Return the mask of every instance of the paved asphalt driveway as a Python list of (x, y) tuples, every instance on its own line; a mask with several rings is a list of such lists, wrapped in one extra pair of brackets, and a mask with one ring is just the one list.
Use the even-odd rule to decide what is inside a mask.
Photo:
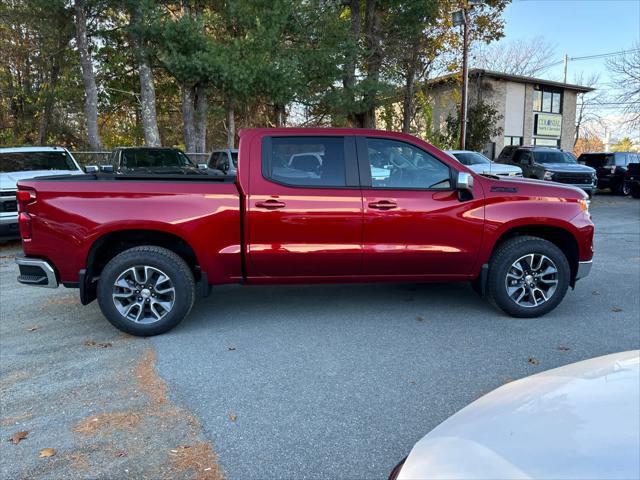
[(171, 387), (172, 399), (197, 415), (220, 457), (221, 464), (231, 479), (310, 478), (384, 478), (420, 437), (468, 403), (505, 382), (582, 359), (640, 347), (640, 201), (603, 194), (595, 197), (592, 210), (597, 229), (595, 262), (590, 276), (580, 282), (555, 311), (540, 319), (512, 319), (491, 308), (466, 285), (370, 285), (283, 287), (224, 287), (214, 289), (211, 297), (199, 303), (188, 320), (169, 334), (154, 338), (159, 372)]

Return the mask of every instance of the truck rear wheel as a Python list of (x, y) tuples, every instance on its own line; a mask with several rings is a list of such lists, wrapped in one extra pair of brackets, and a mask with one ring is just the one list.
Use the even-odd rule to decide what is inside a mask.
[(150, 336), (167, 332), (178, 324), (188, 315), (195, 301), (195, 284), (192, 272), (182, 258), (170, 250), (154, 246), (142, 246), (129, 249), (115, 256), (105, 267), (100, 276), (97, 292), (98, 302), (102, 312), (112, 325), (124, 332), (138, 336)]
[(566, 255), (554, 244), (541, 238), (529, 236), (521, 236), (506, 241), (500, 245), (494, 254), (490, 265), (487, 285), (488, 297), (497, 307), (512, 316), (525, 318), (541, 316), (554, 309), (563, 299), (569, 286), (570, 276), (570, 268)]

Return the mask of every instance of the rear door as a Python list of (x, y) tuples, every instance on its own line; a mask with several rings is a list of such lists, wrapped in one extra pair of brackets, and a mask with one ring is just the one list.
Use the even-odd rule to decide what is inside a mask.
[(452, 186), (456, 171), (427, 151), (405, 142), (388, 138), (358, 137), (357, 141), (363, 192), (364, 225), (363, 232), (363, 274), (387, 276), (465, 275), (470, 273), (476, 260), (482, 238), (484, 218), (484, 202), (481, 188), (478, 184), (474, 190), (474, 198), (460, 199), (458, 193)]
[[(248, 245), (249, 277), (327, 277), (360, 275), (362, 267), (362, 201), (358, 175), (355, 141), (352, 136), (291, 136), (267, 136), (262, 139), (260, 163), (252, 161), (249, 193), (247, 201), (248, 223)], [(300, 157), (306, 161), (296, 161)]]

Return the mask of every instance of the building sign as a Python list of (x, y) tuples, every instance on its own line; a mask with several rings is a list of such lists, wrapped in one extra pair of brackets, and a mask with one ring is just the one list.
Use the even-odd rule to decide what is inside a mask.
[(535, 129), (535, 134), (538, 135), (561, 137), (562, 121), (562, 116), (551, 114), (540, 113), (536, 114)]

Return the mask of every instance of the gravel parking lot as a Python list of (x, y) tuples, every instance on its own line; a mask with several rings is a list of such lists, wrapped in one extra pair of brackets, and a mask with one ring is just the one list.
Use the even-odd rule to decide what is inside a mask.
[[(14, 246), (0, 250), (0, 390), (1, 476), (8, 479), (38, 475), (51, 478), (178, 477), (214, 475), (217, 454), (228, 479), (305, 478), (384, 478), (420, 437), (466, 404), (508, 381), (586, 358), (640, 347), (640, 201), (603, 194), (595, 197), (591, 209), (596, 223), (596, 255), (591, 275), (578, 283), (556, 310), (540, 319), (512, 319), (493, 309), (465, 284), (439, 285), (397, 284), (273, 287), (219, 287), (208, 298), (199, 302), (189, 318), (170, 333), (147, 340), (123, 336), (104, 321), (96, 305), (81, 307), (74, 291), (34, 289), (15, 285)], [(92, 429), (93, 417), (114, 412), (132, 412), (110, 422), (98, 417), (103, 428)], [(29, 431), (29, 436), (15, 446), (5, 440), (19, 430)], [(38, 452), (47, 446), (58, 449), (57, 457), (38, 459)]]

